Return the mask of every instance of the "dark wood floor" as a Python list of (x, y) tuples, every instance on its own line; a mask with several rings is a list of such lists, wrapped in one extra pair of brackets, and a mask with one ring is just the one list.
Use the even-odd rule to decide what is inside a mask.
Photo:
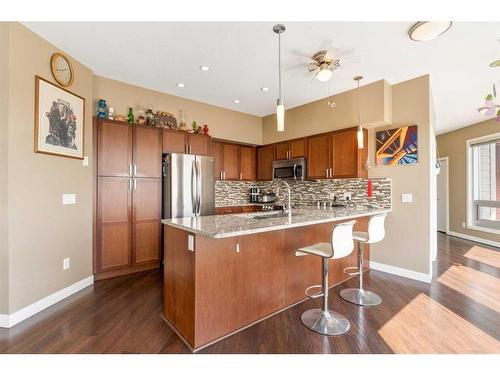
[[(300, 323), (300, 314), (307, 309), (320, 306), (320, 300), (308, 300), (211, 346), (198, 353), (492, 353), (500, 353), (500, 252), (496, 249), (459, 239), (438, 234), (438, 260), (435, 264), (435, 276), (431, 285), (371, 270), (366, 276), (366, 287), (382, 296), (383, 304), (374, 308), (361, 308), (342, 301), (337, 294), (343, 287), (354, 286), (355, 280), (333, 289), (330, 307), (348, 317), (351, 322), (351, 330), (341, 337), (326, 337), (311, 332)], [(190, 353), (184, 344), (162, 320), (162, 278), (159, 270), (101, 281), (10, 329), (0, 329), (0, 353)]]

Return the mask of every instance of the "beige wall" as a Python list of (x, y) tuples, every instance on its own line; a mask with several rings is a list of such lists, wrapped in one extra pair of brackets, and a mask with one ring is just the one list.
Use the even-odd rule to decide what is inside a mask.
[(500, 242), (500, 235), (475, 230), (462, 227), (462, 223), (466, 223), (466, 204), (467, 200), (466, 193), (466, 141), (472, 139), (500, 132), (499, 123), (494, 119), (490, 119), (473, 125), (437, 136), (437, 145), (440, 157), (448, 156), (449, 160), (448, 170), (449, 174), (449, 227), (450, 231), (494, 241)]
[[(426, 274), (430, 273), (430, 241), (433, 237), (431, 231), (431, 172), (430, 168), (431, 160), (431, 140), (433, 136), (430, 121), (430, 100), (429, 75), (392, 85), (392, 124), (388, 126), (369, 130), (369, 154), (373, 165), (369, 172), (369, 177), (390, 177), (392, 181), (392, 211), (388, 217), (386, 226), (387, 232), (383, 242), (373, 245), (371, 253), (371, 260), (380, 263), (394, 266)], [(375, 166), (375, 132), (379, 130), (413, 124), (418, 125), (418, 164), (402, 166)], [(413, 203), (401, 203), (401, 193), (413, 193)]]
[(0, 314), (8, 314), (8, 308), (9, 287), (8, 266), (8, 220), (7, 174), (8, 146), (7, 148), (9, 112), (8, 103), (9, 73), (8, 69), (9, 59), (9, 23), (4, 22), (0, 22), (0, 120), (0, 215)]
[[(50, 70), (50, 59), (56, 48), (17, 22), (10, 25), (10, 74), (9, 105), (10, 115), (8, 139), (9, 155), (8, 164), (9, 244), (10, 294), (9, 312), (12, 313), (50, 294), (92, 275), (92, 167), (84, 167), (81, 160), (41, 154), (33, 152), (35, 74), (53, 82)], [(69, 89), (86, 99), (85, 143), (84, 147), (85, 153), (91, 159), (92, 142), (91, 135), (92, 97), (92, 71), (72, 59), (76, 74), (74, 82)], [(77, 205), (62, 206), (62, 193), (76, 193)], [(71, 257), (71, 270), (62, 271), (62, 263), (65, 257)]]
[(180, 110), (184, 109), (188, 126), (195, 120), (200, 125), (207, 123), (210, 129), (210, 133), (213, 137), (249, 143), (256, 144), (262, 144), (262, 133), (261, 118), (259, 117), (179, 97), (98, 76), (93, 77), (93, 88), (94, 102), (101, 98), (105, 99), (108, 105), (114, 108), (117, 114), (127, 114), (129, 106), (133, 108), (136, 115), (138, 109), (146, 109), (148, 105), (152, 105), (154, 110), (159, 110), (173, 113), (178, 119)]
[[(350, 90), (331, 97), (336, 104), (335, 109), (327, 106), (328, 98), (323, 99), (286, 110), (285, 115), (285, 132), (276, 132), (276, 114), (265, 116), (262, 120), (263, 143), (266, 144), (306, 136), (357, 125), (357, 90)], [(391, 87), (386, 81), (382, 80), (360, 87), (360, 116), (362, 124), (371, 126), (391, 123)]]

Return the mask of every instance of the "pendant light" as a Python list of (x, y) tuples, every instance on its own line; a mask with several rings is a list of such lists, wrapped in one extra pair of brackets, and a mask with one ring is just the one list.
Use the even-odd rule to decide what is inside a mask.
[(276, 112), (277, 116), (277, 132), (284, 132), (284, 118), (285, 112), (282, 95), (282, 88), (281, 57), (281, 34), (285, 32), (285, 26), (281, 24), (278, 24), (273, 27), (273, 31), (278, 34), (279, 50), (278, 54), (279, 76), (279, 96), (277, 100), (277, 108)]
[(353, 78), (357, 83), (357, 112), (358, 122), (357, 137), (358, 149), (363, 149), (364, 147), (364, 138), (363, 129), (361, 125), (360, 116), (360, 101), (359, 90), (360, 80), (364, 78), (361, 76), (357, 76)]

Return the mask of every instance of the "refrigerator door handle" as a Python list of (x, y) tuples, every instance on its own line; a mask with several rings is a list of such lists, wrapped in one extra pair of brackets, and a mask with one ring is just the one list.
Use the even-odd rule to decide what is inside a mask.
[(196, 213), (198, 216), (201, 212), (201, 199), (202, 183), (202, 179), (200, 162), (197, 160), (194, 162), (196, 163), (197, 181), (197, 203), (196, 207), (197, 207)]
[(192, 212), (195, 216), (196, 214), (196, 198), (197, 194), (195, 190), (196, 188), (197, 190), (196, 179), (196, 164), (194, 160), (193, 161), (193, 162), (191, 170), (191, 194), (192, 208)]

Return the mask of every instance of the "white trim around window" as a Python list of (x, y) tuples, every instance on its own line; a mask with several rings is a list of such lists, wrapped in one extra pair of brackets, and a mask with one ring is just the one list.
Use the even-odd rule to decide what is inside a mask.
[(473, 185), (474, 181), (471, 177), (473, 168), (472, 146), (476, 144), (483, 143), (497, 139), (500, 139), (500, 132), (489, 135), (467, 140), (466, 143), (466, 214), (466, 228), (479, 231), (496, 234), (500, 234), (500, 229), (497, 229), (484, 226), (479, 226), (474, 218), (474, 207), (473, 190), (474, 192)]

